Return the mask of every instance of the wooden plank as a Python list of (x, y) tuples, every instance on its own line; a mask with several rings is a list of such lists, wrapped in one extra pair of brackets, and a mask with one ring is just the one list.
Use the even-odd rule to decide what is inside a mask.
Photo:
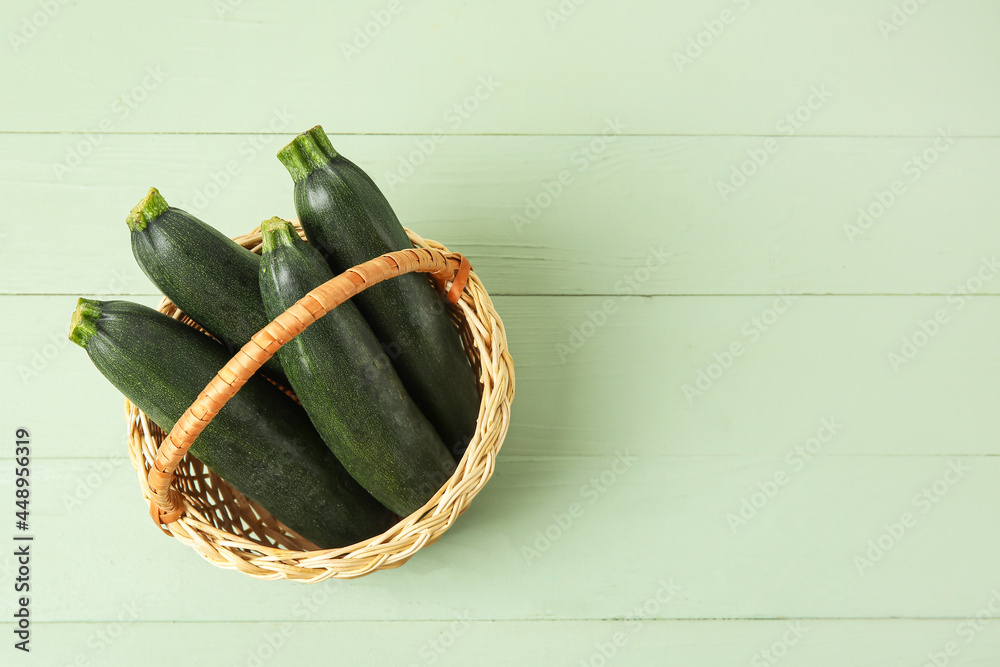
[[(143, 665), (171, 667), (177, 658), (166, 651), (150, 651), (149, 647), (169, 636), (177, 646), (198, 646), (197, 658), (187, 664), (308, 664), (335, 646), (338, 662), (345, 664), (422, 665), (474, 665), (551, 664), (592, 665), (611, 664), (661, 664), (666, 660), (704, 667), (729, 667), (736, 664), (835, 667), (846, 665), (875, 665), (891, 667), (931, 664), (932, 656), (952, 667), (988, 664), (1000, 650), (1000, 640), (994, 624), (976, 621), (935, 620), (833, 621), (825, 620), (725, 621), (595, 621), (553, 620), (542, 623), (519, 621), (470, 621), (459, 618), (443, 622), (353, 622), (203, 623), (175, 622), (36, 623), (31, 655), (46, 664), (127, 664), (142, 656)], [(312, 589), (303, 598), (325, 592)], [(127, 618), (132, 608), (119, 610)]]
[[(976, 274), (1000, 245), (1000, 229), (992, 222), (1000, 204), (1000, 139), (873, 139), (716, 137), (682, 138), (619, 137), (598, 154), (581, 137), (451, 137), (411, 173), (400, 167), (421, 139), (410, 137), (337, 137), (337, 144), (374, 176), (407, 225), (468, 255), (487, 286), (495, 294), (638, 294), (913, 293), (945, 294), (960, 289), (1000, 294), (1000, 281), (977, 279)], [(152, 293), (156, 291), (134, 266), (123, 218), (152, 183), (167, 197), (230, 235), (242, 234), (272, 215), (292, 216), (291, 181), (273, 154), (288, 137), (272, 136), (258, 147), (242, 136), (107, 136), (74, 170), (54, 176), (79, 138), (64, 135), (0, 136), (0, 179), (7, 185), (6, 218), (0, 241), (0, 289), (4, 293)], [(719, 182), (742, 183), (732, 172), (765, 152), (771, 140), (777, 148), (765, 164), (723, 200)], [(926, 151), (937, 160), (924, 171), (916, 163)]]
[[(781, 297), (669, 297), (608, 300), (600, 297), (499, 297), (495, 302), (504, 321), (516, 367), (517, 395), (504, 455), (523, 457), (599, 456), (624, 446), (641, 455), (786, 456), (815, 437), (824, 419), (835, 419), (844, 426), (822, 456), (998, 454), (1000, 390), (994, 380), (1000, 368), (993, 337), (997, 324), (997, 297), (978, 297), (957, 308), (944, 297), (798, 297), (786, 306)], [(122, 397), (94, 368), (84, 352), (64, 338), (75, 300), (67, 296), (0, 297), (0, 307), (17, 315), (18, 326), (8, 331), (3, 361), (4, 395), (20, 407), (3, 419), (13, 429), (15, 418), (44, 431), (44, 456), (114, 457), (124, 455)], [(949, 319), (942, 325), (933, 319), (941, 309)], [(157, 298), (141, 297), (140, 302), (155, 306)], [(85, 423), (88, 436), (82, 442), (78, 434)], [(615, 309), (605, 315), (605, 302)]]
[[(21, 103), (6, 106), (0, 126), (5, 131), (55, 131), (258, 132), (278, 129), (270, 110), (285, 108), (303, 124), (321, 122), (344, 133), (523, 133), (599, 133), (604, 117), (622, 115), (636, 134), (772, 134), (784, 117), (802, 107), (809, 118), (798, 131), (812, 135), (925, 135), (942, 122), (954, 122), (967, 135), (996, 135), (998, 88), (990, 85), (1000, 60), (990, 27), (1000, 19), (1000, 7), (987, 0), (967, 0), (918, 6), (913, 15), (893, 16), (896, 4), (856, 0), (827, 7), (791, 2), (632, 2), (626, 10), (614, 3), (589, 3), (558, 19), (559, 3), (519, 0), (498, 6), (451, 2), (425, 6), (403, 0), (369, 0), (347, 6), (296, 1), (277, 8), (267, 3), (233, 0), (210, 3), (187, 0), (160, 7), (121, 6), (108, 0), (81, 7), (60, 2), (47, 20), (36, 3), (25, 0), (3, 6), (6, 43), (0, 82), (5, 90), (18, 90)], [(833, 97), (814, 114), (807, 108), (813, 86), (826, 86)], [(475, 110), (463, 117), (450, 110), (456, 103)], [(31, 19), (44, 26), (32, 35)], [(497, 82), (483, 87), (480, 77)]]
[[(754, 495), (786, 465), (777, 457), (672, 457), (630, 454), (621, 460), (612, 451), (600, 457), (500, 461), (496, 475), (448, 534), (400, 568), (357, 580), (317, 586), (337, 598), (316, 611), (314, 620), (583, 619), (621, 619), (673, 582), (677, 592), (659, 594), (663, 601), (648, 617), (672, 619), (786, 618), (969, 618), (988, 602), (998, 586), (991, 528), (1000, 519), (999, 460), (995, 457), (817, 457), (762, 501)], [(307, 589), (288, 582), (261, 582), (207, 565), (193, 550), (162, 535), (150, 521), (127, 463), (100, 482), (87, 483), (88, 476), (101, 474), (92, 460), (38, 458), (34, 461), (30, 529), (36, 534), (31, 560), (39, 591), (31, 604), (38, 620), (68, 622), (112, 620), (125, 603), (141, 602), (143, 621), (292, 621)], [(13, 464), (0, 461), (0, 484), (10, 489)], [(48, 442), (41, 428), (32, 438), (40, 458)], [(14, 556), (0, 558), (9, 578)], [(755, 515), (741, 509), (744, 499), (756, 506)], [(87, 498), (75, 495), (81, 483), (91, 491)], [(742, 512), (747, 524), (733, 526), (733, 519)]]

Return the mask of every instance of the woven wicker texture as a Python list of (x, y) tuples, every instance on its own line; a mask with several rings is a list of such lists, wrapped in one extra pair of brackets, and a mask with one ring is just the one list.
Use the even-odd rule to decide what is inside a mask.
[[(437, 540), (466, 508), (493, 473), (496, 456), (508, 428), (511, 402), (514, 394), (514, 372), (503, 326), (484, 287), (463, 257), (407, 230), (415, 249), (391, 253), (353, 268), (314, 290), (257, 334), (221, 371), (167, 435), (126, 398), (127, 435), (130, 457), (151, 515), (164, 532), (183, 541), (215, 565), (264, 579), (289, 579), (315, 583), (331, 577), (353, 578), (401, 565), (419, 549)], [(321, 550), (289, 529), (186, 453), (196, 436), (240, 386), (283, 344), (333, 307), (374, 283), (414, 270), (430, 273), (440, 288), (454, 302), (449, 311), (462, 336), (480, 382), (482, 398), (476, 431), (454, 474), (424, 506), (382, 534), (352, 546)], [(233, 240), (259, 254), (260, 228)], [(194, 326), (193, 322), (165, 298), (158, 310)]]

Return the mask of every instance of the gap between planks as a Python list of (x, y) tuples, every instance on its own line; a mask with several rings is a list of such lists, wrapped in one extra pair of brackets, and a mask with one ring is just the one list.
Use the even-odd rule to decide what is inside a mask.
[[(766, 623), (796, 621), (825, 622), (870, 622), (881, 621), (938, 622), (980, 620), (978, 616), (944, 616), (922, 617), (894, 616), (860, 617), (814, 617), (792, 616), (766, 617), (704, 617), (632, 618), (624, 616), (611, 617), (573, 618), (546, 618), (540, 617), (526, 618), (469, 619), (471, 623), (516, 623), (535, 622), (558, 623), (618, 623), (628, 621), (643, 623), (708, 622), (762, 622)], [(271, 620), (218, 620), (210, 619), (195, 621), (137, 619), (128, 621), (128, 625), (157, 625), (164, 624), (179, 625), (183, 624), (194, 625), (239, 625), (289, 623), (303, 625), (327, 625), (337, 623), (367, 624), (371, 623), (424, 624), (454, 622), (454, 616), (434, 619), (391, 619), (385, 618), (330, 620), (277, 619)], [(98, 620), (32, 621), (33, 625), (105, 625), (114, 619)], [(11, 622), (1, 622), (0, 627), (13, 626)]]
[[(626, 132), (619, 136), (631, 138), (768, 138), (795, 139), (935, 139), (939, 134), (816, 134), (798, 133), (791, 135), (784, 133), (640, 133), (632, 134)], [(2, 136), (67, 135), (84, 136), (88, 135), (111, 136), (295, 136), (295, 132), (221, 132), (161, 131), (119, 131), (105, 132), (81, 130), (0, 130)], [(596, 137), (603, 136), (601, 132), (581, 133), (484, 132), (480, 133), (456, 133), (444, 135), (451, 137)], [(346, 137), (379, 136), (389, 137), (419, 137), (432, 136), (432, 132), (327, 132), (330, 137)], [(1000, 139), (1000, 134), (952, 134), (955, 139)]]
[[(630, 297), (647, 298), (760, 298), (784, 296), (825, 297), (946, 297), (955, 294), (940, 292), (918, 292), (894, 293), (890, 292), (872, 293), (771, 292), (773, 293), (703, 293), (629, 294)], [(626, 295), (615, 293), (520, 293), (491, 292), (490, 297), (523, 298), (583, 298), (620, 297)], [(79, 296), (80, 292), (36, 293), (12, 292), (0, 292), (0, 297), (72, 297)], [(118, 293), (114, 297), (163, 297), (160, 293), (149, 292)], [(983, 292), (975, 293), (975, 297), (1000, 297), (1000, 292)]]

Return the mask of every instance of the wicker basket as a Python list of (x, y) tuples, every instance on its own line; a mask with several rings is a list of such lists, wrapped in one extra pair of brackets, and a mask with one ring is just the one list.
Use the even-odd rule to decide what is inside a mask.
[[(503, 326), (484, 287), (462, 256), (407, 230), (415, 249), (390, 253), (353, 268), (316, 289), (262, 330), (219, 373), (167, 435), (126, 398), (127, 435), (130, 457), (154, 521), (166, 533), (191, 546), (210, 563), (263, 579), (289, 579), (315, 583), (329, 578), (355, 578), (403, 564), (419, 549), (437, 540), (451, 526), (493, 474), (495, 458), (507, 431), (514, 390), (514, 373)], [(277, 521), (269, 512), (234, 489), (187, 452), (192, 442), (225, 402), (281, 346), (275, 339), (289, 340), (316, 319), (366, 287), (396, 275), (413, 271), (428, 272), (450, 299), (450, 313), (460, 331), (480, 382), (482, 398), (476, 431), (452, 478), (420, 509), (370, 540), (339, 548), (321, 550)], [(233, 240), (259, 254), (261, 237), (259, 229)], [(160, 311), (193, 325), (167, 298), (158, 306)]]

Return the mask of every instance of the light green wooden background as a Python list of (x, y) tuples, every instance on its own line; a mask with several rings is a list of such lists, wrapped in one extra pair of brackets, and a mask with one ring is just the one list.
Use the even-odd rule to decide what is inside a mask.
[[(16, 0), (0, 7), (0, 183), (0, 304), (3, 314), (0, 542), (13, 534), (12, 431), (22, 425), (33, 433), (33, 653), (26, 657), (11, 649), (12, 548), (0, 545), (3, 664), (75, 665), (528, 664), (605, 665), (995, 665), (1000, 655), (1000, 564), (998, 295), (1000, 104), (999, 4), (985, 0), (798, 2), (787, 0), (487, 3), (186, 1), (163, 3)], [(132, 263), (123, 216), (149, 185), (233, 236), (274, 214), (292, 215), (289, 178), (272, 154), (295, 133), (318, 123), (381, 184), (405, 224), (470, 256), (504, 318), (518, 372), (513, 421), (494, 479), (446, 537), (399, 569), (358, 580), (306, 586), (256, 580), (212, 567), (150, 525), (125, 451), (120, 398), (64, 336), (76, 296), (115, 295), (155, 304), (154, 290)], [(754, 172), (733, 192), (719, 193), (736, 168)], [(744, 523), (733, 523), (744, 501), (760, 506)], [(878, 214), (864, 229), (857, 223), (859, 206)], [(366, 27), (375, 35), (347, 49)]]

